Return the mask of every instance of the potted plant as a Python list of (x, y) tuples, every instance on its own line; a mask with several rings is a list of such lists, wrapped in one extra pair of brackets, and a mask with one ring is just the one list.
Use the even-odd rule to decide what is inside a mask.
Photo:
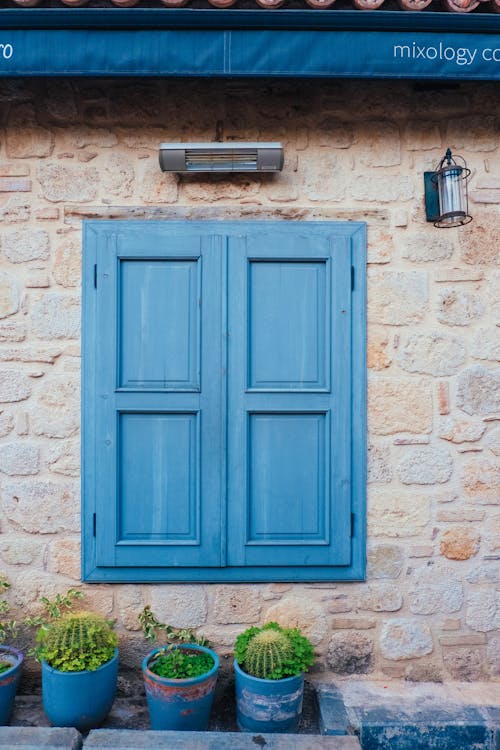
[(292, 732), (297, 729), (302, 710), (304, 674), (314, 662), (313, 646), (298, 628), (285, 628), (274, 622), (270, 622), (260, 627), (250, 627), (237, 637), (235, 647), (234, 660), (238, 726), (244, 731), (268, 733), (273, 732)]
[[(1, 598), (0, 603), (0, 725), (7, 725), (14, 705), (14, 701), (21, 673), (23, 653), (10, 645), (5, 645), (5, 641), (10, 637), (16, 637), (16, 621), (7, 618), (9, 611), (9, 605), (6, 598)], [(10, 586), (5, 578), (0, 577), (0, 592), (5, 593)]]
[(216, 684), (219, 661), (217, 654), (211, 649), (206, 639), (197, 637), (188, 629), (180, 630), (159, 622), (148, 605), (138, 617), (147, 640), (153, 641), (157, 640), (158, 631), (162, 631), (168, 642), (150, 651), (144, 659), (142, 665), (144, 682), (150, 717), (151, 728), (165, 730), (205, 730), (208, 724)]
[(109, 712), (115, 698), (118, 670), (118, 658), (117, 637), (113, 630), (113, 623), (99, 615), (87, 611), (71, 612), (72, 599), (81, 594), (71, 589), (65, 597), (58, 596), (54, 602), (44, 600), (49, 619), (37, 618), (28, 622), (40, 625), (37, 635), (38, 645), (34, 651), (35, 656), (42, 664), (42, 691), (44, 710), (50, 722), (56, 726), (71, 726), (83, 731), (100, 726)]

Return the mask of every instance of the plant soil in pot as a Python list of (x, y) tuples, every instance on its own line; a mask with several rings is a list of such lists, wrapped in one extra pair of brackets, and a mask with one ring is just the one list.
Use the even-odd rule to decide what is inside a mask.
[(219, 659), (216, 653), (207, 647), (196, 644), (180, 644), (155, 649), (144, 658), (142, 667), (151, 725), (151, 729), (203, 731), (207, 727), (214, 695), (219, 665)]
[(285, 732), (293, 732), (297, 730), (302, 711), (304, 674), (314, 661), (313, 647), (298, 629), (284, 628), (272, 621), (261, 628), (253, 627), (249, 628), (237, 638), (235, 648), (235, 679), (238, 727), (244, 731), (264, 733)]

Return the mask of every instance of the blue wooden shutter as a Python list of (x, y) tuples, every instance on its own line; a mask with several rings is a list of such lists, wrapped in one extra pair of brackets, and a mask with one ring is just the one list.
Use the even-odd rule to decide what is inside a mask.
[(84, 574), (87, 581), (159, 581), (330, 580), (363, 578), (364, 565), (365, 429), (365, 244), (363, 224), (313, 222), (106, 222), (87, 222), (85, 233), (83, 333), (83, 424)]
[(100, 237), (96, 279), (99, 328), (96, 344), (96, 395), (97, 472), (96, 563), (102, 566), (219, 566), (221, 562), (221, 502), (224, 495), (220, 463), (222, 454), (221, 359), (221, 301), (214, 293), (220, 278), (221, 244), (218, 238), (180, 230), (169, 233), (158, 228), (125, 226), (120, 232), (118, 224), (116, 230)]
[(351, 494), (350, 353), (351, 255), (348, 237), (334, 237), (309, 225), (307, 231), (253, 231), (244, 237), (232, 239), (229, 252), (230, 336), (228, 438), (229, 471), (228, 502), (229, 529), (228, 558), (230, 565), (279, 566), (349, 565), (351, 558)]

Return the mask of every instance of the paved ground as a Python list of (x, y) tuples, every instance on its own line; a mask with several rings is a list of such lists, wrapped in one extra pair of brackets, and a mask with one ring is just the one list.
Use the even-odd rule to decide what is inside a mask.
[[(316, 750), (332, 747), (343, 750), (360, 745), (339, 741), (343, 738), (359, 739), (363, 750), (500, 750), (500, 683), (417, 683), (390, 681), (369, 681), (353, 677), (328, 681), (321, 675), (314, 684), (306, 683), (303, 718), (299, 730), (302, 744), (295, 747)], [(156, 748), (151, 732), (130, 733), (125, 730), (149, 730), (149, 722), (145, 698), (140, 689), (117, 699), (104, 727), (114, 731), (94, 736), (92, 748), (107, 747), (117, 750), (123, 747)], [(236, 729), (234, 691), (231, 677), (226, 674), (218, 686), (208, 733), (196, 733), (197, 742), (190, 749), (237, 750), (244, 747), (255, 748), (261, 741), (246, 739), (236, 740)], [(40, 695), (21, 695), (17, 697), (12, 723), (16, 727), (48, 728)], [(26, 750), (48, 747), (39, 739), (28, 745), (1, 744), (0, 748), (21, 747)], [(171, 750), (187, 750), (184, 733), (174, 733), (179, 736)], [(337, 744), (321, 744), (320, 736), (340, 739)], [(267, 743), (269, 750), (281, 750), (281, 746)], [(295, 750), (291, 739), (287, 750)]]

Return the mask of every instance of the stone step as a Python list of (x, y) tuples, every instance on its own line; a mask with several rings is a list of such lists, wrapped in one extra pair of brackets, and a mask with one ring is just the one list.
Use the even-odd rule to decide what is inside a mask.
[(320, 733), (327, 735), (357, 734), (363, 750), (472, 750), (500, 750), (500, 727), (499, 686), (492, 684), (478, 691), (477, 686), (436, 684), (386, 683), (345, 681), (317, 685)]
[(16, 727), (2, 726), (0, 729), (0, 748), (4, 750), (81, 750), (82, 746), (82, 738), (79, 732), (73, 728), (24, 727)]
[(359, 740), (353, 736), (334, 737), (330, 736), (286, 734), (262, 734), (226, 732), (200, 732), (109, 730), (91, 730), (84, 744), (84, 750), (284, 750), (360, 750)]

